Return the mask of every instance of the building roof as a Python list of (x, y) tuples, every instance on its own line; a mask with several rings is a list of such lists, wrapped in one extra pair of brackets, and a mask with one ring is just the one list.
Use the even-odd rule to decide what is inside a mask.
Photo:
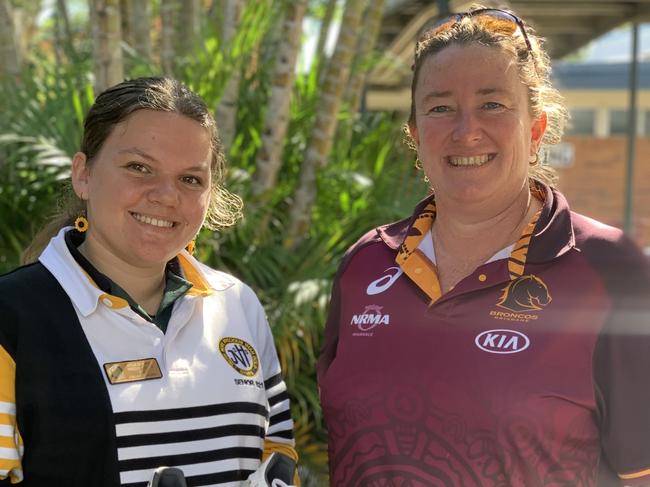
[[(650, 0), (482, 0), (483, 5), (510, 8), (534, 27), (537, 33), (546, 39), (548, 52), (553, 59), (559, 59), (584, 46), (594, 39), (623, 24), (634, 21), (650, 21)], [(397, 89), (409, 84), (415, 41), (422, 28), (439, 17), (439, 2), (435, 0), (387, 0), (377, 46), (380, 51), (385, 53), (384, 60), (370, 75), (369, 84), (386, 89), (390, 87)], [(458, 0), (446, 0), (450, 11), (455, 12), (465, 11), (476, 1)]]
[[(559, 90), (627, 90), (629, 86), (630, 63), (592, 63), (586, 64), (558, 63), (553, 66), (553, 83)], [(645, 90), (650, 90), (650, 62), (643, 62), (638, 65), (638, 71), (637, 75), (638, 89)]]

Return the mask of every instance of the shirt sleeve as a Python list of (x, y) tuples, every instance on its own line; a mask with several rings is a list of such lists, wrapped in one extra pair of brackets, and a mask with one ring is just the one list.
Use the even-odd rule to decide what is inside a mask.
[(339, 283), (341, 271), (339, 271), (334, 280), (330, 301), (327, 320), (325, 328), (323, 343), (321, 347), (320, 355), (317, 364), (317, 373), (318, 381), (320, 384), (324, 376), (335, 357), (337, 349), (339, 336), (340, 294), (340, 287)]
[(650, 367), (650, 266), (647, 258), (632, 244), (623, 237), (618, 248), (610, 248), (606, 256), (602, 252), (601, 270), (611, 301), (610, 316), (601, 333), (594, 354), (594, 377), (602, 448), (608, 463), (621, 479), (621, 485), (637, 486), (650, 484), (650, 387), (648, 387)]
[(15, 387), (15, 374), (16, 368), (15, 361), (2, 345), (0, 345), (0, 480), (10, 479), (12, 484), (23, 481), (23, 475), (21, 463), (23, 451), (22, 440), (19, 433), (16, 420)]
[[(285, 445), (293, 449), (294, 445), (293, 422), (290, 409), (290, 401), (271, 331), (263, 309), (256, 296), (250, 291), (257, 307), (256, 318), (257, 323), (258, 349), (260, 356), (260, 363), (264, 379), (264, 386), (269, 406), (269, 425), (266, 433), (265, 448), (270, 445), (277, 444)], [(276, 451), (285, 453), (281, 448)]]

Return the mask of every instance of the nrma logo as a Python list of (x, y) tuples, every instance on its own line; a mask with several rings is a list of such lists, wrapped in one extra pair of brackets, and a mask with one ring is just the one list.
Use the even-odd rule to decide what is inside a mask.
[(388, 325), (390, 322), (390, 315), (381, 313), (383, 306), (373, 305), (367, 305), (362, 314), (356, 314), (352, 316), (350, 325), (355, 325), (361, 331), (365, 332), (374, 328), (378, 325)]
[(520, 352), (526, 350), (530, 344), (530, 340), (527, 336), (520, 332), (506, 329), (495, 329), (480, 333), (475, 339), (475, 343), (477, 347), (486, 352), (498, 354), (511, 354)]

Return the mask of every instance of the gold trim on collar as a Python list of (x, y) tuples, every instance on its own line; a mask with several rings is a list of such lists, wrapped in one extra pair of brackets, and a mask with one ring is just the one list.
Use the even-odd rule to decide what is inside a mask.
[(407, 231), (407, 235), (399, 249), (395, 261), (403, 270), (406, 275), (430, 298), (432, 303), (438, 300), (442, 294), (436, 265), (427, 258), (418, 248), (418, 246), (424, 237), (431, 229), (435, 219), (436, 211), (435, 203), (433, 201), (428, 204), (416, 218)]
[(187, 293), (188, 295), (199, 296), (206, 296), (212, 294), (212, 289), (208, 283), (203, 277), (202, 275), (183, 254), (177, 254), (185, 279), (192, 283), (192, 288)]

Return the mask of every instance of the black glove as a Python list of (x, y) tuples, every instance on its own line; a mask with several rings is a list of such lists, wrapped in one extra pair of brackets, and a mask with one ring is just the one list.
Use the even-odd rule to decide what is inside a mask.
[(149, 482), (148, 487), (187, 487), (186, 481), (181, 469), (170, 467), (159, 467), (154, 473), (152, 480)]

